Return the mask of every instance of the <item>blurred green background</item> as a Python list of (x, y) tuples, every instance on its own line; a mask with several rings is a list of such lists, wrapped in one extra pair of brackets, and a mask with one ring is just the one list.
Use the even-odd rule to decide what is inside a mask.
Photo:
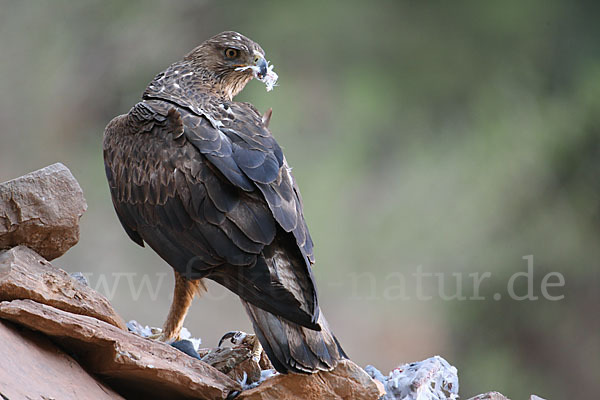
[[(0, 7), (0, 182), (58, 161), (65, 163), (81, 183), (90, 206), (82, 221), (82, 241), (54, 264), (70, 271), (88, 272), (91, 284), (109, 296), (123, 317), (160, 327), (167, 315), (173, 281), (169, 267), (149, 250), (136, 247), (126, 236), (114, 215), (104, 175), (101, 150), (102, 130), (112, 117), (129, 111), (152, 77), (205, 39), (224, 30), (237, 30), (261, 44), (280, 77), (279, 86), (269, 94), (259, 82), (251, 82), (238, 99), (254, 103), (260, 111), (273, 107), (272, 132), (282, 146), (302, 190), (307, 221), (316, 245), (316, 272), (322, 307), (347, 352), (359, 365), (373, 364), (385, 373), (399, 364), (440, 354), (459, 369), (462, 398), (493, 389), (519, 400), (532, 393), (548, 398), (596, 398), (600, 387), (599, 259), (600, 254), (600, 3), (547, 0), (482, 2), (352, 1), (335, 2), (193, 1), (2, 1)], [(213, 284), (204, 299), (196, 300), (185, 325), (209, 347), (228, 329), (252, 329), (237, 299)], [(537, 301), (508, 299), (507, 283), (513, 273), (527, 271), (527, 255), (534, 255), (533, 286)], [(478, 293), (486, 300), (446, 300), (443, 294), (458, 292), (457, 275), (464, 295), (474, 297), (471, 274), (489, 272)], [(548, 272), (561, 272), (566, 285), (548, 290), (562, 301), (544, 299), (539, 285)], [(424, 280), (423, 291), (431, 300), (417, 294), (417, 272), (440, 273)], [(529, 285), (521, 276), (514, 291), (525, 294)]]

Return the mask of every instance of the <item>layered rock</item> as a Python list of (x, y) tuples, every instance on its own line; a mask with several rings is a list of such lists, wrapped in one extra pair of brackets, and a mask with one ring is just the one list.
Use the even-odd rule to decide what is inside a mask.
[(226, 375), (207, 364), (188, 356), (165, 343), (139, 337), (119, 329), (98, 319), (68, 312), (30, 300), (14, 300), (0, 303), (0, 317), (18, 324), (43, 333), (78, 355), (78, 359), (88, 370), (109, 381), (113, 387), (128, 397), (143, 397), (169, 399), (189, 398), (208, 399), (225, 399), (231, 391), (241, 390), (241, 386)]
[(20, 245), (25, 245), (34, 250), (47, 260), (51, 260), (61, 256), (79, 241), (79, 220), (87, 208), (82, 189), (67, 167), (62, 164), (57, 163), (8, 182), (0, 183), (0, 249), (6, 249)]
[[(123, 322), (104, 297), (23, 245), (0, 253), (0, 300), (0, 318), (39, 333), (27, 332), (20, 345), (10, 344), (14, 348), (20, 348), (18, 357), (22, 357), (24, 367), (37, 357), (39, 365), (52, 364), (38, 344), (27, 340), (27, 335), (44, 335), (77, 358), (78, 368), (94, 374), (82, 380), (83, 384), (99, 379), (110, 383), (111, 388), (127, 398), (145, 397), (167, 399), (191, 398), (204, 399), (223, 399), (239, 393), (240, 399), (291, 399), (295, 398), (318, 399), (378, 399), (384, 393), (382, 387), (351, 361), (342, 362), (334, 371), (308, 375), (275, 375), (252, 389), (243, 391), (242, 382), (246, 385), (259, 382), (264, 369), (272, 367), (264, 354), (259, 363), (251, 359), (251, 349), (243, 345), (227, 348), (203, 349), (199, 351), (202, 360), (193, 358), (167, 344), (141, 337), (122, 329)], [(41, 385), (31, 392), (51, 396), (54, 392)], [(62, 350), (55, 346), (53, 352), (62, 354)], [(109, 391), (107, 395), (119, 397), (115, 392)], [(23, 385), (21, 389), (28, 393), (29, 388)], [(49, 348), (53, 344), (46, 340)]]
[(78, 280), (73, 278), (63, 270), (54, 266), (29, 248), (23, 246), (19, 246), (0, 253), (0, 300), (4, 301), (20, 299), (29, 299), (67, 311), (96, 318), (122, 329), (126, 330), (124, 322), (104, 296), (84, 284)]
[(268, 379), (257, 387), (243, 392), (239, 395), (238, 400), (284, 400), (301, 399), (308, 400), (331, 399), (377, 400), (385, 394), (383, 386), (372, 379), (365, 371), (349, 360), (344, 360), (332, 371), (319, 373), (311, 375), (290, 374), (284, 375), (277, 375)]
[(90, 375), (71, 357), (61, 350), (44, 335), (23, 329), (5, 321), (0, 320), (0, 399), (50, 399), (73, 400), (122, 400), (122, 397), (106, 385)]

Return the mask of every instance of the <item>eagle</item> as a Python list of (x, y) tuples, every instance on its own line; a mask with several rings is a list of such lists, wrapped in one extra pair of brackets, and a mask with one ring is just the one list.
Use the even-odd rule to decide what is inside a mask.
[(146, 244), (173, 268), (175, 276), (173, 300), (159, 340), (170, 342), (177, 340), (185, 317), (195, 295), (206, 290), (204, 279), (214, 280), (238, 295), (253, 325), (255, 342), (262, 348), (278, 372), (312, 373), (335, 368), (339, 360), (347, 357), (320, 310), (312, 267), (314, 262), (313, 243), (304, 218), (302, 200), (298, 186), (280, 147), (269, 131), (270, 110), (263, 117), (252, 104), (234, 101), (234, 97), (254, 78), (264, 82), (270, 91), (278, 78), (265, 58), (264, 50), (255, 42), (236, 32), (227, 31), (208, 39), (154, 78), (143, 93), (142, 100), (133, 106), (127, 114), (115, 117), (105, 128), (103, 143), (105, 170), (115, 211), (128, 237), (142, 247)]

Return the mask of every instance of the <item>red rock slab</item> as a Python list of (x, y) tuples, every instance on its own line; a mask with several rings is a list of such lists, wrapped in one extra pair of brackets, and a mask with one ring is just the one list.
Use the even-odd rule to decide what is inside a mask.
[(59, 268), (55, 267), (49, 262), (27, 247), (20, 246), (0, 253), (0, 300), (5, 301), (20, 299), (29, 299), (61, 309), (72, 313), (90, 316), (99, 319), (122, 329), (127, 330), (124, 322), (105, 297), (72, 277), (66, 272)]
[(348, 359), (340, 362), (334, 370), (327, 372), (321, 372), (310, 375), (293, 374), (277, 375), (268, 379), (255, 388), (242, 392), (237, 399), (242, 400), (290, 400), (294, 399), (315, 400), (326, 399), (330, 400), (341, 399), (364, 400), (376, 400), (385, 394), (383, 386), (375, 382), (365, 371)]
[(225, 399), (230, 393), (241, 389), (240, 385), (224, 374), (207, 364), (188, 356), (167, 344), (148, 339), (126, 332), (97, 319), (67, 312), (30, 300), (16, 300), (0, 303), (0, 317), (38, 331), (54, 338), (70, 351), (77, 354), (79, 361), (90, 371), (100, 377), (127, 398), (185, 399), (189, 398), (202, 399)]
[(0, 399), (50, 399), (73, 400), (123, 400), (121, 396), (86, 372), (75, 360), (59, 348), (47, 338), (40, 334), (14, 325), (8, 322), (0, 320)]

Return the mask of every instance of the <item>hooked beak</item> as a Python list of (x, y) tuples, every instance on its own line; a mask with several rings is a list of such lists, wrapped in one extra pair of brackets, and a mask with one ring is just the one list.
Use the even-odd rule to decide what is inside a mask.
[(257, 77), (260, 79), (264, 79), (268, 72), (268, 66), (267, 62), (263, 56), (257, 55), (255, 60), (255, 64), (259, 69), (257, 73)]

